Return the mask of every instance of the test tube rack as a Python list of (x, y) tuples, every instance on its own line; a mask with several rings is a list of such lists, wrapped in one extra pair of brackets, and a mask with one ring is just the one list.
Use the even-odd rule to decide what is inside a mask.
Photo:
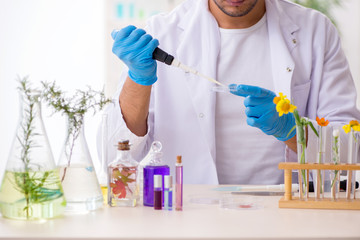
[[(287, 208), (310, 209), (332, 209), (355, 210), (360, 210), (360, 199), (356, 199), (356, 192), (353, 194), (354, 198), (350, 198), (349, 190), (346, 193), (346, 194), (335, 199), (325, 197), (318, 199), (314, 197), (306, 197), (305, 199), (301, 199), (297, 197), (292, 196), (292, 174), (293, 170), (305, 170), (308, 176), (310, 170), (345, 170), (351, 175), (352, 171), (360, 170), (360, 164), (336, 164), (338, 165), (327, 163), (323, 164), (313, 163), (308, 163), (302, 164), (290, 162), (283, 162), (278, 164), (278, 168), (284, 170), (284, 178), (285, 192), (283, 197), (279, 200), (279, 208)], [(348, 178), (347, 187), (346, 189), (350, 189), (351, 183), (351, 178)], [(310, 184), (307, 182), (307, 186)]]

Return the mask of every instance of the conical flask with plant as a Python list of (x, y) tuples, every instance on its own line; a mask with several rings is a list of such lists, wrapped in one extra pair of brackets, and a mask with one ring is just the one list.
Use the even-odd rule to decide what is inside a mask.
[(56, 168), (52, 153), (43, 122), (41, 112), (41, 92), (31, 88), (28, 78), (20, 79), (20, 85), (19, 89), (20, 97), (20, 120), (18, 124), (15, 137), (12, 144), (3, 179), (0, 189), (0, 211), (3, 217), (15, 219), (28, 220), (46, 219), (57, 217), (63, 214), (66, 204), (65, 198), (63, 192), (58, 171)]
[(94, 91), (90, 88), (86, 91), (77, 90), (75, 94), (71, 97), (66, 97), (64, 92), (54, 83), (43, 83), (44, 89), (44, 95), (49, 105), (53, 107), (56, 112), (60, 112), (67, 117), (67, 133), (58, 164), (60, 171), (60, 177), (67, 203), (66, 211), (71, 212), (84, 212), (98, 209), (103, 206), (103, 197), (88, 147), (84, 132), (84, 116), (91, 108), (95, 114), (97, 110), (102, 109), (110, 100), (106, 99), (103, 92)]

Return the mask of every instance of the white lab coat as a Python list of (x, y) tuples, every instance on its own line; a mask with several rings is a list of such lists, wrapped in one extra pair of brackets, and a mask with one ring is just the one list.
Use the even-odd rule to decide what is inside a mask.
[[(326, 17), (316, 11), (304, 8), (284, 0), (266, 0), (267, 21), (271, 52), (273, 78), (276, 93), (282, 92), (293, 100), (298, 108), (300, 115), (314, 119), (318, 116), (324, 117), (331, 122), (347, 122), (352, 119), (360, 119), (360, 115), (356, 107), (356, 90), (340, 42), (336, 29)], [(148, 134), (143, 137), (137, 137), (128, 130), (123, 120), (118, 102), (119, 93), (126, 76), (126, 72), (122, 75), (119, 90), (115, 96), (115, 105), (109, 107), (109, 144), (110, 158), (115, 156), (114, 143), (121, 139), (129, 139), (133, 144), (132, 149), (133, 155), (138, 161), (146, 154), (153, 140), (162, 142), (165, 162), (173, 169), (177, 154), (183, 156), (184, 172), (184, 182), (196, 184), (218, 184), (215, 160), (215, 110), (216, 94), (210, 91), (213, 84), (205, 80), (159, 62), (157, 71), (158, 81), (153, 85), (148, 122)], [(208, 10), (208, 0), (188, 0), (169, 14), (155, 16), (148, 21), (147, 32), (160, 41), (160, 47), (185, 64), (192, 67), (209, 76), (216, 78), (217, 58), (219, 53), (220, 39), (219, 29), (215, 19)], [(279, 161), (296, 161), (296, 154), (287, 148), (284, 155), (279, 157)], [(246, 137), (239, 136), (239, 141), (246, 150)], [(240, 84), (241, 76), (234, 76), (233, 82)], [(276, 183), (269, 179), (263, 179), (265, 183)], [(257, 174), (255, 173), (245, 173), (240, 171), (239, 174)], [(279, 141), (279, 146), (283, 147), (283, 143)], [(248, 161), (252, 164), (250, 155)], [(235, 141), (233, 147), (238, 146)], [(261, 147), (261, 138), (258, 145)], [(282, 171), (278, 170), (281, 176)]]

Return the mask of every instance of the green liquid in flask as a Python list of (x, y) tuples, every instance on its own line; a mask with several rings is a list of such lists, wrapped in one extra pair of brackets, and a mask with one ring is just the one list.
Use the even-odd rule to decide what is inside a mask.
[(6, 171), (3, 180), (0, 190), (0, 211), (3, 217), (8, 218), (22, 220), (33, 220), (54, 218), (62, 215), (66, 207), (66, 203), (60, 181), (58, 169), (53, 169), (55, 170), (42, 172), (40, 171), (36, 172), (32, 171), (26, 172), (18, 172)]

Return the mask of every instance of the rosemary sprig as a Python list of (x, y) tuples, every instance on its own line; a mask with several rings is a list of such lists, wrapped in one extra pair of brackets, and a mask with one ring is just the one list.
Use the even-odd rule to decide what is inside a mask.
[(51, 83), (46, 82), (42, 82), (43, 88), (43, 97), (47, 104), (53, 108), (55, 112), (59, 112), (62, 114), (67, 116), (69, 121), (68, 125), (66, 142), (71, 141), (70, 143), (69, 154), (67, 154), (67, 166), (64, 171), (61, 181), (63, 181), (65, 177), (67, 168), (70, 167), (72, 152), (74, 147), (75, 141), (78, 137), (80, 133), (83, 122), (83, 118), (85, 114), (91, 109), (94, 115), (98, 110), (102, 110), (106, 104), (110, 103), (111, 99), (106, 98), (103, 91), (98, 91), (92, 90), (89, 86), (86, 91), (76, 90), (74, 95), (70, 97), (66, 96), (66, 92), (62, 91), (59, 86), (57, 86), (55, 82)]
[(17, 134), (16, 139), (21, 147), (21, 151), (20, 158), (24, 165), (24, 172), (14, 172), (14, 181), (9, 177), (10, 182), (14, 185), (14, 188), (24, 195), (26, 205), (23, 209), (26, 213), (26, 217), (30, 218), (32, 214), (32, 204), (42, 203), (62, 196), (60, 189), (47, 189), (45, 185), (51, 185), (59, 183), (57, 178), (52, 172), (41, 172), (41, 167), (33, 161), (30, 155), (32, 148), (39, 147), (33, 137), (42, 135), (36, 131), (35, 126), (36, 110), (37, 112), (36, 106), (41, 101), (40, 92), (35, 89), (32, 89), (29, 82), (28, 77), (26, 77), (18, 80), (20, 84), (18, 88), (23, 98), (23, 119), (20, 124), (21, 132)]

